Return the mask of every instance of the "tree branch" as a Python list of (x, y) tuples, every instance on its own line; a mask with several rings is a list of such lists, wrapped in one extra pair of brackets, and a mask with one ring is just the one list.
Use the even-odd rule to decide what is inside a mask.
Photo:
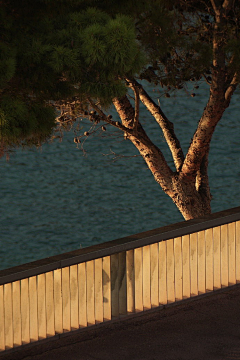
[(213, 8), (216, 15), (219, 15), (220, 7), (221, 9), (221, 4), (220, 4), (219, 0), (211, 0), (211, 3)]
[(208, 80), (205, 74), (204, 73), (202, 74), (205, 79), (205, 80), (208, 85), (212, 85), (211, 84)]
[(234, 8), (235, 2), (235, 0), (225, 0), (222, 6), (225, 11), (226, 16), (228, 12), (233, 8)]
[[(162, 153), (158, 147), (154, 144), (152, 142), (147, 135), (139, 121), (137, 127), (137, 131), (132, 134), (128, 135), (128, 139), (133, 143), (140, 153), (145, 161), (148, 167), (152, 173), (155, 179), (161, 186), (164, 191), (169, 195), (172, 190), (172, 179), (173, 173), (166, 161)], [(130, 120), (134, 120), (135, 112), (130, 102), (126, 95), (122, 98), (114, 98), (113, 103), (122, 121), (123, 125), (128, 126)]]
[(221, 118), (227, 106), (225, 101), (220, 98), (222, 97), (217, 98), (216, 94), (210, 96), (208, 103), (200, 120), (196, 131), (190, 145), (182, 167), (180, 175), (182, 177), (184, 177), (190, 181), (195, 181), (198, 170), (199, 171), (203, 158), (207, 153), (212, 136), (214, 131), (217, 124)]
[(226, 32), (222, 26), (225, 20), (222, 15), (222, 9), (221, 4), (217, 1), (211, 0), (216, 15), (215, 20), (213, 38), (213, 55), (212, 80), (210, 90), (210, 96), (206, 107), (200, 120), (196, 131), (192, 140), (183, 164), (181, 172), (181, 176), (193, 181), (195, 180), (198, 172), (199, 172), (204, 156), (207, 155), (211, 139), (216, 126), (228, 105), (232, 94), (235, 89), (237, 79), (235, 75), (226, 92), (227, 78), (227, 72), (225, 60), (226, 56), (224, 48), (224, 40), (226, 36)]
[(121, 130), (130, 134), (134, 133), (133, 132), (132, 130), (118, 122), (113, 121), (107, 116), (104, 113), (93, 101), (91, 98), (87, 98), (87, 99), (91, 105), (98, 113), (102, 118), (104, 121), (113, 126), (116, 127)]
[(238, 77), (238, 73), (236, 72), (234, 75), (232, 80), (225, 93), (225, 100), (229, 103), (233, 94), (236, 89), (236, 88), (239, 83)]
[(133, 89), (135, 97), (135, 112), (133, 124), (133, 130), (136, 131), (137, 129), (137, 128), (139, 121), (139, 91), (137, 87), (133, 86)]
[(152, 99), (138, 82), (134, 79), (127, 79), (132, 89), (138, 88), (139, 92), (139, 96), (141, 101), (152, 115), (155, 119), (161, 128), (166, 141), (172, 154), (175, 166), (177, 171), (180, 171), (184, 160), (184, 155), (180, 143), (175, 134), (174, 130), (174, 126), (172, 122), (170, 122), (161, 109)]

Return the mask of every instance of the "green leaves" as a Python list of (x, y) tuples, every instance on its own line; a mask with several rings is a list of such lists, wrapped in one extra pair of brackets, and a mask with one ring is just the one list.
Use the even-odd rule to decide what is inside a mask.
[(45, 107), (40, 104), (29, 104), (17, 98), (12, 98), (5, 95), (0, 103), (0, 140), (10, 145), (13, 144), (21, 144), (25, 139), (37, 141), (36, 139), (40, 142), (44, 140), (50, 136), (54, 126), (55, 126), (55, 113), (52, 107)]
[(138, 64), (136, 60), (141, 53), (140, 49), (136, 41), (135, 29), (131, 20), (128, 16), (118, 15), (116, 19), (110, 20), (105, 29), (105, 34), (107, 41), (107, 52), (110, 65), (112, 65), (114, 71), (118, 72), (120, 76), (130, 72), (132, 74), (138, 72), (143, 64), (144, 66), (143, 55), (140, 60)]
[(98, 67), (101, 65), (103, 71), (110, 71), (115, 76), (123, 76), (130, 72), (132, 74), (140, 70), (141, 66), (143, 66), (144, 62), (140, 49), (136, 41), (135, 29), (131, 19), (126, 16), (118, 15), (115, 19), (111, 19), (105, 24), (96, 23), (86, 27), (82, 34), (82, 46), (81, 51), (85, 61), (89, 65)]
[(6, 86), (7, 82), (11, 80), (15, 73), (16, 65), (15, 55), (15, 51), (8, 48), (5, 44), (1, 43), (0, 44), (0, 88)]
[(107, 23), (110, 19), (110, 17), (107, 13), (102, 11), (99, 9), (92, 7), (88, 7), (85, 11), (75, 12), (69, 15), (72, 22), (73, 26), (77, 26), (79, 31), (80, 30), (84, 30), (89, 26), (96, 24), (103, 25)]
[(25, 38), (21, 48), (18, 50), (22, 51), (22, 54), (20, 53), (25, 64), (40, 64), (47, 59), (53, 47), (49, 44), (44, 44), (42, 40), (38, 38), (35, 38), (31, 36), (25, 37)]
[[(11, 131), (14, 138), (30, 138), (32, 133), (41, 132), (40, 124), (44, 124), (44, 120), (34, 106), (36, 105), (50, 122), (50, 127), (46, 127), (46, 134), (53, 125), (51, 114), (45, 113), (46, 109), (45, 105), (48, 100), (68, 100), (75, 96), (85, 100), (89, 97), (97, 100), (102, 105), (107, 106), (111, 104), (113, 98), (123, 96), (128, 91), (123, 78), (136, 76), (158, 85), (177, 89), (181, 89), (188, 80), (199, 79), (210, 67), (212, 60), (212, 40), (214, 16), (209, 11), (208, 3), (192, 1), (160, 0), (137, 1), (131, 0), (93, 0), (37, 0), (33, 3), (29, 0), (9, 0), (2, 3), (0, 11), (0, 82), (1, 126), (2, 136), (9, 136)], [(239, 11), (238, 6), (236, 14), (228, 15), (233, 18), (227, 25), (229, 30), (225, 47), (228, 64), (235, 68), (239, 68), (240, 50), (238, 35), (239, 19)]]
[(9, 141), (13, 141), (17, 139), (23, 138), (36, 129), (36, 118), (33, 116), (30, 118), (28, 111), (27, 105), (22, 101), (18, 99), (14, 99), (9, 97), (4, 97), (1, 102), (0, 107), (1, 105), (1, 139), (3, 138)]
[(54, 46), (50, 54), (49, 55), (49, 60), (48, 62), (50, 66), (51, 66), (53, 70), (59, 73), (67, 69), (76, 68), (80, 66), (79, 55), (78, 51), (73, 49), (69, 49), (65, 47), (61, 46)]
[(105, 36), (104, 31), (104, 26), (103, 26), (99, 24), (94, 24), (89, 26), (83, 31), (82, 36), (82, 43), (81, 52), (84, 59), (87, 65), (92, 65), (98, 62), (98, 63), (102, 63), (103, 61), (103, 66), (104, 64), (105, 66), (106, 62), (105, 56), (107, 55), (107, 49)]
[(133, 75), (140, 71), (140, 70), (147, 61), (137, 42), (134, 24), (129, 16), (121, 15), (116, 15), (112, 20), (109, 16), (107, 22), (102, 22), (102, 17), (100, 16), (100, 23), (92, 23), (83, 30), (81, 34), (81, 53), (84, 60), (83, 66), (85, 67), (85, 79), (81, 84), (80, 91), (85, 92), (91, 96), (97, 98), (104, 104), (110, 104), (113, 97), (119, 96), (123, 96), (127, 90), (122, 81), (126, 75)]

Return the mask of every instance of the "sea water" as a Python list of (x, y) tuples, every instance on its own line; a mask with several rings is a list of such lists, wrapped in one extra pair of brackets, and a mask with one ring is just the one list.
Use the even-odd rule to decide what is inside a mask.
[[(143, 160), (129, 140), (124, 140), (121, 132), (117, 133), (108, 127), (106, 132), (99, 131), (96, 136), (88, 138), (84, 144), (84, 154), (80, 146), (74, 143), (74, 131), (66, 132), (61, 142), (57, 139), (52, 143), (44, 144), (41, 149), (20, 149), (13, 152), (7, 162), (5, 157), (0, 159), (1, 186), (0, 217), (0, 269), (6, 268), (65, 252), (85, 247), (148, 230), (184, 220), (176, 207), (155, 181)], [(216, 129), (212, 139), (209, 160), (209, 174), (212, 197), (212, 206), (213, 213), (240, 205), (240, 135), (239, 94), (237, 92)], [(148, 89), (156, 102), (159, 101), (164, 112), (174, 124), (175, 130), (185, 154), (207, 101), (208, 90), (205, 85), (200, 83), (195, 97), (190, 96), (193, 86), (190, 82), (187, 89), (165, 98), (162, 91)], [(158, 124), (142, 104), (140, 110), (140, 119), (149, 136), (164, 154), (170, 166), (174, 170), (172, 158)], [(90, 123), (84, 120), (82, 133), (90, 127)], [(117, 114), (113, 113), (113, 119), (117, 121)]]

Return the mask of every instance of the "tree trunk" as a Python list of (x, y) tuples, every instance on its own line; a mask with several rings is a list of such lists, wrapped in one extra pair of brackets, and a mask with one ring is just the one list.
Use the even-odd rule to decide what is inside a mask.
[[(201, 191), (201, 189), (197, 190), (196, 188), (196, 184), (193, 183), (180, 178), (178, 175), (174, 175), (172, 183), (172, 191), (168, 194), (171, 198), (183, 216), (185, 220), (187, 220), (202, 217), (211, 214), (211, 206), (210, 204), (211, 200), (211, 196), (206, 195), (205, 191)], [(208, 193), (210, 194), (209, 186), (208, 188)]]
[(200, 199), (200, 202), (198, 196), (192, 195), (191, 196), (183, 194), (178, 193), (178, 198), (175, 200), (173, 200), (175, 204), (183, 216), (185, 220), (187, 220), (204, 217), (205, 216), (211, 214), (211, 208), (210, 203), (206, 200), (204, 201)]
[[(134, 78), (125, 78), (133, 92), (135, 97), (135, 106), (131, 104), (127, 96), (120, 98), (114, 98), (113, 103), (121, 119), (122, 123), (110, 121), (95, 104), (94, 109), (99, 112), (107, 122), (123, 131), (125, 139), (129, 139), (138, 150), (145, 161), (155, 180), (161, 187), (164, 192), (171, 198), (183, 216), (185, 220), (197, 218), (211, 214), (211, 197), (208, 176), (208, 159), (210, 143), (215, 129), (225, 110), (229, 105), (232, 96), (239, 82), (239, 72), (233, 73), (230, 66), (226, 66), (226, 61), (225, 44), (227, 27), (224, 27), (226, 22), (226, 16), (230, 10), (234, 8), (234, 1), (228, 0), (221, 2), (212, 0), (211, 2), (215, 13), (215, 21), (213, 29), (213, 36), (212, 43), (213, 57), (211, 71), (210, 92), (208, 101), (189, 146), (186, 156), (185, 157), (179, 141), (175, 133), (173, 124), (167, 117), (162, 110), (147, 93), (141, 84)], [(176, 171), (172, 171), (160, 149), (151, 141), (141, 124), (139, 117), (139, 104), (140, 100), (159, 125), (172, 155)]]
[[(210, 203), (211, 199), (208, 181), (207, 168), (208, 156), (206, 155), (203, 159), (197, 177), (189, 179), (181, 176), (181, 171), (173, 172), (167, 164), (160, 150), (151, 141), (147, 136), (140, 124), (138, 124), (135, 135), (128, 135), (128, 139), (133, 143), (145, 161), (155, 180), (161, 187), (164, 192), (171, 198), (183, 216), (185, 220), (202, 217), (211, 213), (211, 208)], [(114, 99), (113, 103), (121, 119), (124, 126), (131, 127), (134, 116), (134, 110), (126, 96), (120, 99)]]
[[(223, 33), (226, 20), (226, 15), (234, 6), (234, 2), (226, 0), (223, 2), (211, 1), (215, 14), (215, 21), (213, 29), (213, 35), (212, 44), (213, 56), (211, 74), (211, 81), (209, 99), (201, 117), (185, 157), (178, 139), (175, 134), (173, 124), (165, 115), (159, 105), (157, 105), (140, 84), (133, 78), (126, 78), (135, 95), (135, 107), (132, 106), (127, 96), (113, 99), (113, 103), (121, 119), (127, 133), (126, 138), (132, 142), (144, 159), (156, 182), (160, 185), (162, 189), (173, 201), (183, 216), (185, 220), (202, 217), (211, 214), (211, 197), (208, 176), (208, 158), (211, 139), (216, 127), (229, 103), (239, 81), (239, 72), (233, 74), (226, 65), (225, 42), (226, 37)], [(150, 139), (141, 125), (139, 118), (139, 101), (141, 101), (159, 125), (162, 130), (164, 136), (172, 155), (176, 172), (172, 171), (166, 161), (162, 152)]]

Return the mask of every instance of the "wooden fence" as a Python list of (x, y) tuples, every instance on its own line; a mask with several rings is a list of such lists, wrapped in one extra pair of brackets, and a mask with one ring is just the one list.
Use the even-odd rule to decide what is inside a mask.
[(41, 260), (6, 270), (0, 271), (0, 350), (4, 352), (17, 347), (78, 329), (84, 328), (134, 313), (176, 302), (240, 282), (240, 207), (211, 215), (204, 219), (192, 220), (161, 228), (80, 250)]

